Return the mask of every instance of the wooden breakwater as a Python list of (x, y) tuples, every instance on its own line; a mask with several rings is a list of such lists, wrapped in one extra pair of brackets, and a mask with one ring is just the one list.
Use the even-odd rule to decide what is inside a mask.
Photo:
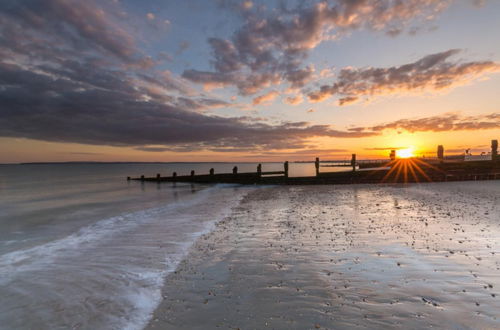
[(422, 182), (462, 181), (473, 180), (500, 180), (500, 160), (473, 162), (454, 162), (450, 163), (442, 162), (435, 163), (417, 159), (395, 159), (388, 162), (372, 165), (380, 165), (380, 167), (359, 170), (359, 166), (353, 153), (351, 161), (352, 170), (343, 172), (321, 172), (320, 161), (317, 157), (314, 163), (316, 171), (316, 176), (298, 177), (289, 177), (289, 162), (284, 162), (282, 171), (262, 171), (262, 164), (258, 165), (255, 172), (238, 173), (238, 167), (234, 167), (232, 173), (215, 173), (214, 169), (210, 169), (209, 173), (203, 174), (196, 174), (194, 170), (188, 175), (179, 176), (174, 172), (169, 177), (158, 174), (154, 177), (147, 177), (143, 176), (132, 178), (128, 176), (127, 180), (137, 180), (145, 182), (182, 182), (199, 183), (266, 184), (275, 185), (275, 184), (298, 185), (375, 183), (399, 183)]

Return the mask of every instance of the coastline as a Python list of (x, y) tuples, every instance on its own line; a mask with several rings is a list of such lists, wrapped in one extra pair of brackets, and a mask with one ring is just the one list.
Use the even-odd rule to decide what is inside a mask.
[(492, 328), (500, 326), (499, 275), (500, 231), (498, 199), (500, 186), (497, 180), (479, 184), (461, 182), (399, 186), (362, 185), (342, 186), (296, 186), (270, 187), (249, 193), (228, 217), (217, 224), (215, 230), (200, 237), (175, 272), (167, 277), (162, 292), (162, 301), (154, 313), (146, 329), (210, 329), (225, 328), (238, 329), (397, 328), (403, 325), (407, 328), (435, 327), (440, 328)]

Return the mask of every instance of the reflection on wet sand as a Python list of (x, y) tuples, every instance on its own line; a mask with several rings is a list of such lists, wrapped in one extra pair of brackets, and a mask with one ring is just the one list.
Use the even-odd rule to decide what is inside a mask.
[(252, 192), (228, 219), (220, 223), (217, 230), (201, 239), (176, 273), (168, 278), (163, 294), (163, 300), (150, 323), (149, 328), (195, 329), (228, 328), (252, 329), (379, 328), (498, 328), (500, 313), (499, 289), (500, 285), (500, 247), (499, 198), (500, 186), (497, 182), (465, 183), (451, 183), (392, 186), (368, 186), (275, 187)]

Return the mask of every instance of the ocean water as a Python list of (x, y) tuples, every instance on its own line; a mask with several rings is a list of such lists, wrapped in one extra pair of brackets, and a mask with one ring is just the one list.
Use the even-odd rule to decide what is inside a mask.
[[(66, 164), (0, 165), (0, 329), (51, 329), (64, 328), (87, 329), (140, 329), (144, 327), (161, 298), (161, 288), (166, 275), (173, 271), (199, 236), (211, 230), (216, 222), (224, 218), (249, 191), (258, 188), (233, 185), (197, 185), (177, 183), (144, 183), (124, 180), (127, 176), (152, 175), (177, 171), (180, 175), (194, 169), (200, 173), (214, 167), (217, 172), (230, 171), (234, 164), (217, 164)], [(254, 170), (257, 164), (237, 164), (241, 171)], [(264, 164), (264, 170), (273, 169), (282, 164)]]

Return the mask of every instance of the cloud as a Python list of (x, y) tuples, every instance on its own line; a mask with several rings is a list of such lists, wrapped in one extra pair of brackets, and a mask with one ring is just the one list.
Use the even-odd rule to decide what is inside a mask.
[(412, 63), (386, 68), (355, 68), (349, 67), (341, 70), (336, 81), (330, 85), (323, 85), (317, 90), (308, 94), (309, 100), (313, 102), (320, 102), (332, 96), (339, 96), (338, 105), (350, 104), (363, 98), (370, 99), (379, 96), (394, 94), (400, 95), (427, 92), (436, 92), (451, 89), (468, 83), (489, 73), (500, 71), (500, 64), (490, 61), (474, 61), (470, 62), (450, 61), (449, 58), (461, 51), (456, 49), (452, 49), (444, 52), (428, 55)]
[(233, 106), (233, 104), (222, 100), (211, 98), (194, 98), (178, 97), (174, 103), (179, 107), (188, 110), (203, 110), (215, 108), (219, 108), (224, 107)]
[(184, 40), (180, 42), (178, 46), (178, 50), (176, 51), (176, 55), (180, 55), (181, 54), (190, 47), (190, 43), (188, 41)]
[(287, 97), (284, 100), (285, 103), (291, 105), (298, 105), (302, 103), (303, 102), (303, 98), (302, 95), (299, 94), (299, 95)]
[(364, 148), (364, 150), (371, 151), (380, 151), (397, 150), (406, 149), (406, 147), (375, 147), (371, 148)]
[(146, 16), (148, 20), (155, 20), (155, 15), (152, 13), (147, 13)]
[(464, 116), (458, 113), (445, 113), (445, 114), (428, 117), (413, 119), (403, 119), (379, 125), (368, 127), (356, 127), (348, 129), (348, 131), (355, 132), (362, 132), (379, 133), (388, 130), (404, 131), (412, 133), (419, 132), (439, 132), (450, 131), (479, 130), (500, 129), (500, 113), (495, 113), (470, 116)]
[[(284, 80), (293, 88), (299, 88), (308, 82), (315, 69), (311, 66), (302, 67), (306, 51), (331, 34), (323, 21), (331, 20), (338, 31), (357, 28), (349, 23), (360, 15), (353, 5), (367, 1), (337, 1), (335, 5), (329, 6), (322, 2), (311, 7), (298, 7), (292, 10), (282, 9), (283, 17), (258, 17), (256, 6), (246, 9), (248, 19), (245, 24), (230, 40), (214, 39), (210, 41), (214, 54), (214, 71), (186, 70), (181, 78), (169, 71), (155, 69), (156, 61), (142, 54), (133, 37), (104, 6), (111, 6), (108, 2), (65, 0), (7, 0), (0, 3), (0, 137), (18, 137), (57, 142), (69, 142), (98, 145), (128, 146), (151, 152), (170, 150), (180, 152), (202, 150), (266, 152), (287, 149), (299, 150), (310, 146), (315, 137), (358, 138), (380, 135), (386, 129), (401, 129), (404, 123), (368, 128), (335, 129), (327, 125), (315, 125), (305, 122), (287, 122), (272, 124), (259, 118), (243, 117), (225, 117), (206, 114), (199, 110), (220, 107), (234, 107), (239, 106), (196, 91), (186, 79), (204, 84), (208, 87), (236, 85), (243, 95), (255, 94), (266, 87), (274, 90), (257, 98), (257, 104), (278, 96), (274, 86)], [(499, 117), (489, 117), (476, 124), (473, 119), (455, 121), (453, 127), (485, 126), (496, 127)], [(299, 102), (297, 96), (285, 99), (291, 103)], [(189, 43), (180, 43), (179, 50), (187, 49)], [(355, 10), (346, 16), (348, 8)]]
[(184, 78), (212, 87), (236, 86), (242, 95), (254, 94), (273, 84), (285, 82), (293, 88), (299, 88), (305, 85), (313, 75), (314, 67), (302, 65), (310, 50), (316, 48), (322, 41), (337, 39), (354, 30), (365, 29), (375, 31), (382, 31), (389, 35), (394, 36), (405, 30), (412, 23), (421, 23), (425, 25), (451, 4), (454, 0), (407, 0), (403, 1), (383, 0), (374, 1), (368, 0), (336, 0), (331, 2), (323, 1), (315, 1), (301, 4), (293, 8), (288, 8), (285, 4), (268, 10), (263, 6), (254, 6), (241, 11), (241, 6), (229, 1), (222, 1), (223, 6), (237, 11), (245, 22), (229, 39), (209, 38), (208, 42), (212, 49), (213, 58), (212, 63), (213, 71), (191, 69), (184, 72)]
[(272, 101), (277, 97), (279, 96), (279, 93), (276, 91), (271, 91), (267, 93), (257, 97), (253, 99), (253, 105), (258, 105), (264, 103), (266, 103)]
[[(71, 142), (87, 144), (142, 147), (150, 145), (175, 148), (175, 150), (194, 150), (216, 148), (276, 149), (301, 148), (307, 145), (309, 139), (320, 136), (345, 138), (371, 136), (372, 132), (355, 132), (335, 130), (326, 125), (312, 125), (302, 122), (295, 122), (273, 125), (243, 117), (230, 118), (206, 115), (186, 110), (188, 103), (180, 107), (180, 103), (189, 101), (152, 93), (143, 88), (137, 88), (134, 81), (119, 71), (105, 69), (91, 64), (66, 66), (63, 71), (58, 68), (44, 68), (43, 72), (12, 64), (0, 63), (0, 136), (9, 137), (23, 137), (33, 139), (58, 142)], [(204, 106), (212, 106), (220, 101), (206, 98), (194, 100)], [(85, 68), (85, 75), (81, 76), (79, 71)]]
[(85, 52), (89, 49), (96, 50), (119, 58), (128, 62), (134, 62), (140, 59), (133, 37), (117, 23), (115, 17), (108, 14), (103, 8), (93, 1), (55, 0), (25, 0), (19, 1), (7, 0), (0, 3), (0, 18), (2, 25), (2, 42), (6, 48), (10, 47), (11, 51), (21, 53), (28, 57), (34, 54), (32, 49), (28, 49), (27, 45), (36, 46), (36, 57), (46, 53), (51, 54), (54, 46), (65, 49), (67, 44), (79, 52)]

